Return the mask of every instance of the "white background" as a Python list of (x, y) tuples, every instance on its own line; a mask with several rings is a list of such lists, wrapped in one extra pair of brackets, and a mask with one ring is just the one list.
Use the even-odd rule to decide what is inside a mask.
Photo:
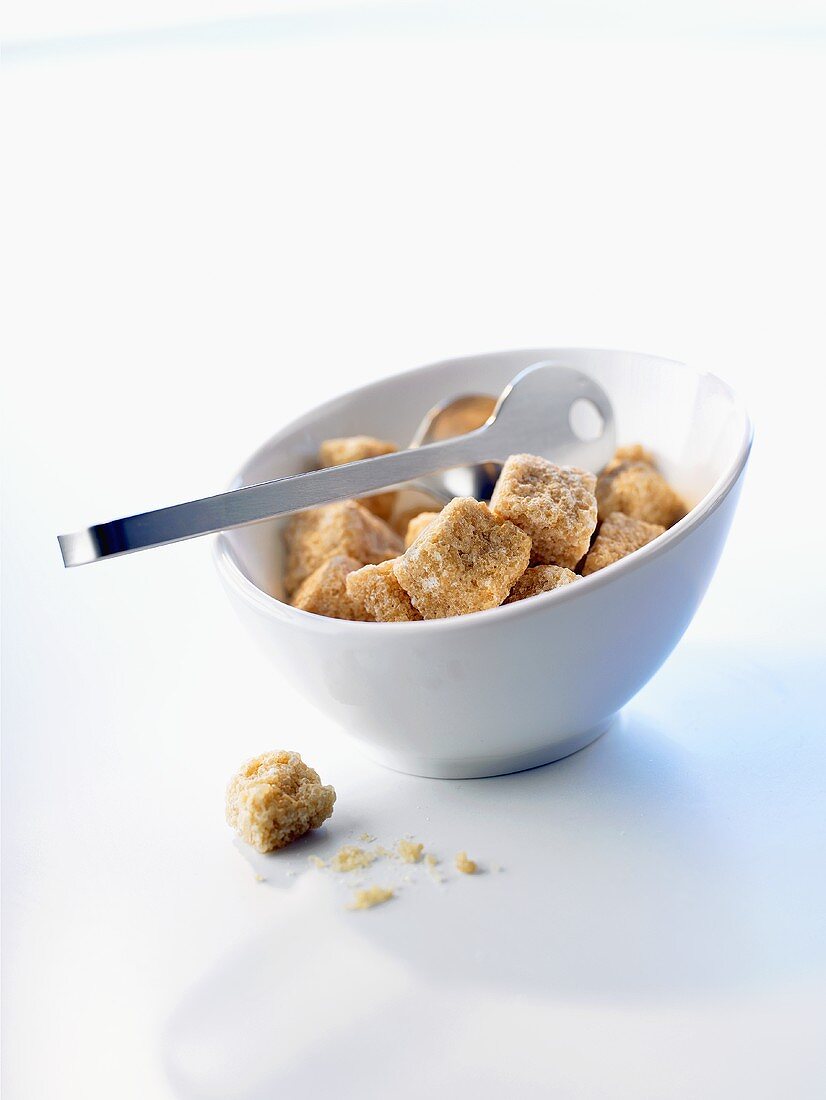
[[(820, 1029), (826, 1002), (823, 670), (824, 666), (823, 474), (826, 26), (819, 5), (372, 5), (159, 5), (11, 5), (4, 77), (3, 635), (5, 1096), (17, 1098), (343, 1096), (706, 1097), (820, 1097), (826, 1084)], [(709, 596), (678, 650), (606, 738), (564, 763), (502, 780), (449, 784), (397, 776), (363, 761), (295, 694), (241, 631), (218, 588), (206, 544), (190, 543), (65, 574), (56, 532), (218, 489), (272, 430), (324, 397), (384, 374), (452, 354), (545, 344), (625, 347), (680, 358), (719, 373), (742, 393), (758, 436), (739, 516)], [(244, 757), (280, 745), (300, 750), (340, 792), (327, 829), (278, 858), (253, 857), (233, 841), (222, 819), (223, 783)], [(398, 900), (369, 914), (346, 913), (346, 886), (305, 868), (307, 853), (326, 854), (365, 829), (387, 843), (412, 832), (447, 858), (460, 847), (506, 870), (460, 881), (402, 883)]]

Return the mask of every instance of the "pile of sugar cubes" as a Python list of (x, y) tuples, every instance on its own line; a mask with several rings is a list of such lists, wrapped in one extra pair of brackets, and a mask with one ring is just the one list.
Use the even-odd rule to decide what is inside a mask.
[[(432, 503), (413, 510), (400, 502), (404, 494), (389, 491), (360, 500), (345, 500), (298, 514), (289, 521), (285, 531), (284, 585), (292, 605), (305, 611), (341, 619), (376, 622), (414, 621), (463, 615), (527, 598), (575, 582), (619, 560), (655, 539), (687, 513), (683, 501), (662, 476), (652, 455), (638, 444), (620, 449), (599, 476), (575, 467), (556, 465), (534, 454), (513, 454), (505, 463), (489, 503), (468, 498), (455, 498), (439, 510)], [(325, 468), (396, 451), (392, 443), (364, 436), (324, 441), (319, 456), (320, 465)]]

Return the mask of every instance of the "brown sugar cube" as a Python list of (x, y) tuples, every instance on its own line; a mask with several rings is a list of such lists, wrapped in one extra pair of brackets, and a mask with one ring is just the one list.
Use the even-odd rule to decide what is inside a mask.
[(398, 448), (394, 443), (363, 435), (357, 436), (329, 439), (322, 442), (319, 449), (319, 460), (322, 466), (326, 468), (395, 452)]
[(377, 565), (368, 565), (348, 574), (346, 581), (347, 593), (356, 602), (377, 622), (395, 622), (420, 620), (421, 616), (412, 605), (410, 598), (398, 582), (393, 571), (396, 559), (392, 559)]
[(386, 523), (353, 500), (345, 500), (298, 514), (289, 520), (284, 534), (286, 554), (284, 584), (288, 594), (294, 592), (301, 582), (331, 557), (341, 554), (354, 559), (360, 564), (374, 564), (398, 556), (403, 550), (402, 540)]
[(621, 559), (655, 539), (665, 531), (665, 526), (652, 524), (630, 517), (622, 513), (614, 513), (602, 522), (599, 532), (585, 560), (581, 575), (587, 576)]
[(603, 473), (608, 473), (620, 466), (627, 463), (639, 462), (646, 463), (654, 469), (658, 469), (654, 455), (638, 443), (619, 447), (612, 458), (605, 466)]
[(424, 619), (449, 617), (500, 606), (528, 564), (530, 556), (530, 538), (511, 523), (494, 516), (486, 505), (471, 498), (456, 498), (444, 508), (393, 567), (396, 578)]
[(226, 820), (242, 839), (262, 853), (281, 848), (321, 825), (332, 814), (336, 796), (333, 786), (323, 786), (318, 773), (303, 762), (299, 754), (287, 751), (264, 753), (248, 761), (230, 781), (226, 795)]
[(420, 513), (411, 519), (408, 525), (405, 537), (405, 548), (409, 548), (418, 536), (430, 523), (434, 519), (438, 516), (438, 512), (425, 511)]
[[(367, 436), (354, 436), (325, 440), (321, 445), (319, 451), (319, 463), (324, 468), (331, 467), (395, 452), (398, 448), (394, 443)], [(392, 511), (396, 496), (395, 491), (358, 499), (360, 503), (382, 519), (388, 519)]]
[(532, 541), (531, 564), (553, 564), (573, 569), (589, 548), (591, 536), (597, 524), (597, 505), (594, 492), (596, 483), (595, 475), (574, 467), (558, 466), (538, 456), (519, 454), (508, 457), (495, 487), (490, 507), (497, 516), (511, 521), (528, 535)]
[(686, 505), (654, 466), (644, 461), (622, 462), (602, 473), (597, 482), (596, 492), (600, 519), (604, 520), (613, 513), (620, 512), (632, 518), (669, 528), (687, 513)]
[(305, 611), (334, 618), (355, 621), (372, 621), (372, 617), (358, 598), (349, 593), (346, 583), (348, 575), (361, 568), (361, 563), (352, 558), (342, 555), (337, 555), (328, 560), (303, 581), (294, 594), (291, 602), (293, 606)]
[(566, 568), (553, 565), (539, 565), (528, 568), (517, 581), (505, 603), (517, 602), (532, 596), (564, 586), (579, 579), (576, 573)]

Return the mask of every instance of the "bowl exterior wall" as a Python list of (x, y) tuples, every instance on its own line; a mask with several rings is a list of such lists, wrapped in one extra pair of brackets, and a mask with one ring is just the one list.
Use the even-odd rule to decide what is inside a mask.
[(517, 614), (481, 613), (439, 631), (406, 624), (342, 630), (337, 621), (306, 615), (299, 630), (294, 618), (249, 598), (222, 575), (235, 608), (280, 669), (319, 710), (342, 726), (369, 757), (399, 771), (440, 778), (471, 778), (505, 773), (550, 762), (582, 747), (605, 731), (615, 714), (651, 678), (675, 646), (691, 620), (713, 575), (733, 517), (745, 468), (727, 494), (695, 527), (635, 568), (620, 569), (610, 583), (588, 584), (526, 601)]

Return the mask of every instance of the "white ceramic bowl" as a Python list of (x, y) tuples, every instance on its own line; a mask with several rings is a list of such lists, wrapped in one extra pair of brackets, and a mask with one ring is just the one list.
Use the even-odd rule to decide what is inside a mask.
[(549, 360), (587, 371), (607, 392), (614, 406), (619, 444), (639, 441), (654, 451), (668, 479), (695, 505), (688, 516), (651, 544), (626, 559), (572, 585), (521, 602), (459, 618), (409, 623), (374, 624), (327, 619), (282, 603), (280, 520), (220, 534), (215, 541), (219, 573), (234, 606), (280, 670), (314, 705), (338, 722), (367, 755), (386, 766), (413, 774), (445, 778), (479, 777), (520, 770), (556, 760), (590, 743), (607, 729), (616, 713), (655, 673), (684, 633), (713, 574), (733, 516), (751, 444), (751, 422), (731, 390), (716, 377), (652, 356), (604, 350), (539, 348), (454, 359), (400, 374), (333, 399), (280, 431), (250, 458), (234, 481), (234, 487), (312, 469), (319, 442), (334, 435), (369, 434), (406, 442), (427, 410), (446, 397), (465, 392), (499, 393), (516, 373), (535, 362)]

